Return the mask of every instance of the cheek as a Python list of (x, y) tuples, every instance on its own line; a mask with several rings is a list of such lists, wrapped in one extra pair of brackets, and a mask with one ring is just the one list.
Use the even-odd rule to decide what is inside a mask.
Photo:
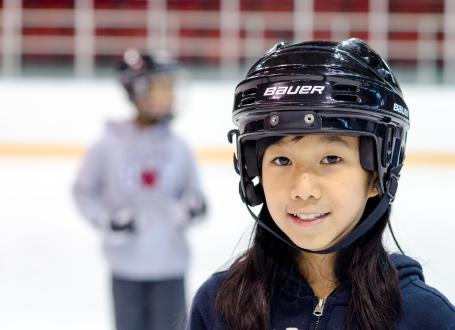
[(276, 190), (274, 186), (275, 186), (275, 182), (274, 181), (269, 179), (270, 178), (267, 172), (268, 171), (263, 171), (263, 174), (261, 180), (262, 185), (265, 197), (268, 203), (271, 200), (273, 200), (273, 194)]
[(273, 212), (272, 210), (279, 205), (282, 201), (283, 194), (285, 193), (284, 185), (284, 181), (282, 177), (278, 178), (277, 176), (273, 174), (273, 171), (269, 171), (263, 168), (262, 178), (261, 180), (262, 184), (267, 205), (270, 211)]
[(337, 179), (332, 180), (333, 186), (335, 190), (341, 191), (345, 191), (346, 194), (355, 195), (367, 195), (368, 191), (368, 173), (361, 168), (353, 167), (337, 175)]
[(362, 215), (368, 196), (368, 183), (367, 176), (362, 172), (356, 171), (350, 175), (347, 175), (338, 181), (326, 182), (326, 189), (324, 189), (333, 206), (337, 207), (339, 211), (346, 215), (354, 213), (356, 217)]

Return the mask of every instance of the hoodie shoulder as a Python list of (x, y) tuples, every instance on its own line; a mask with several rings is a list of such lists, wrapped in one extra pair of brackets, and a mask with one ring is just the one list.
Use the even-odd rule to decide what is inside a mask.
[(122, 120), (124, 121), (116, 120), (108, 120), (105, 124), (105, 135), (115, 136), (119, 136), (130, 133), (134, 128), (134, 125), (131, 120)]
[(424, 277), (422, 267), (419, 262), (407, 256), (395, 253), (390, 255), (390, 257), (397, 271), (399, 279), (400, 285), (402, 288), (408, 284), (417, 279), (424, 281)]
[(402, 299), (402, 318), (397, 329), (439, 329), (450, 330), (455, 329), (455, 308), (441, 292), (425, 283), (421, 265), (415, 260), (406, 256), (394, 254), (391, 258), (397, 270), (401, 287)]
[(403, 321), (406, 326), (402, 329), (419, 329), (450, 330), (455, 329), (455, 308), (443, 294), (436, 289), (426, 284), (420, 280), (416, 280), (411, 283), (402, 289), (402, 309)]
[(223, 328), (216, 314), (215, 307), (216, 296), (221, 285), (227, 275), (227, 271), (224, 271), (213, 274), (198, 290), (193, 300), (188, 322), (186, 330), (222, 329)]

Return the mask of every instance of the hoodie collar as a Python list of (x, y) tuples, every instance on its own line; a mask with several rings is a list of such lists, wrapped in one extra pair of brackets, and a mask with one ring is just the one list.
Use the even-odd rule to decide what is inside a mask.
[[(297, 300), (313, 298), (315, 297), (312, 289), (309, 285), (304, 277), (299, 273), (297, 269), (294, 268), (280, 271), (277, 277), (277, 294), (289, 302)], [(389, 256), (397, 271), (400, 287), (404, 287), (408, 283), (418, 279), (424, 281), (424, 278), (421, 265), (416, 260), (404, 255), (394, 253)], [(351, 280), (347, 280), (340, 283), (335, 290), (331, 293), (329, 297), (343, 298), (347, 298), (350, 296), (351, 286)]]
[[(286, 271), (281, 271), (277, 278), (277, 294), (288, 302), (292, 302), (300, 300), (313, 299), (316, 297), (312, 289), (304, 277), (300, 274), (296, 268), (293, 268)], [(331, 298), (348, 298), (350, 294), (350, 289), (351, 285), (349, 280), (344, 280), (346, 281), (341, 282), (329, 296)]]

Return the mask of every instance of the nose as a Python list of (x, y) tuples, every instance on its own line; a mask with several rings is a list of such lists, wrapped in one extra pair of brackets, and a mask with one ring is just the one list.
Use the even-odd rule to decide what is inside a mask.
[(302, 200), (319, 199), (321, 196), (321, 192), (317, 184), (316, 179), (313, 175), (307, 172), (303, 172), (296, 176), (293, 182), (290, 192), (290, 196), (292, 200)]

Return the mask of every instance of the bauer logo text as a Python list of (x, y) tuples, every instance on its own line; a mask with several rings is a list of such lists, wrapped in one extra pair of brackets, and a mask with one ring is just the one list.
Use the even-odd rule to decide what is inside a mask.
[(393, 109), (394, 111), (399, 113), (407, 117), (409, 116), (409, 114), (408, 109), (407, 109), (404, 107), (398, 104), (394, 103)]
[(268, 87), (265, 91), (263, 95), (263, 96), (267, 96), (290, 95), (295, 95), (300, 94), (298, 95), (307, 94), (316, 94), (314, 93), (322, 94), (322, 93), (325, 88), (325, 86), (315, 85), (316, 86), (310, 85), (300, 85), (294, 86), (290, 85), (292, 86), (286, 86)]

